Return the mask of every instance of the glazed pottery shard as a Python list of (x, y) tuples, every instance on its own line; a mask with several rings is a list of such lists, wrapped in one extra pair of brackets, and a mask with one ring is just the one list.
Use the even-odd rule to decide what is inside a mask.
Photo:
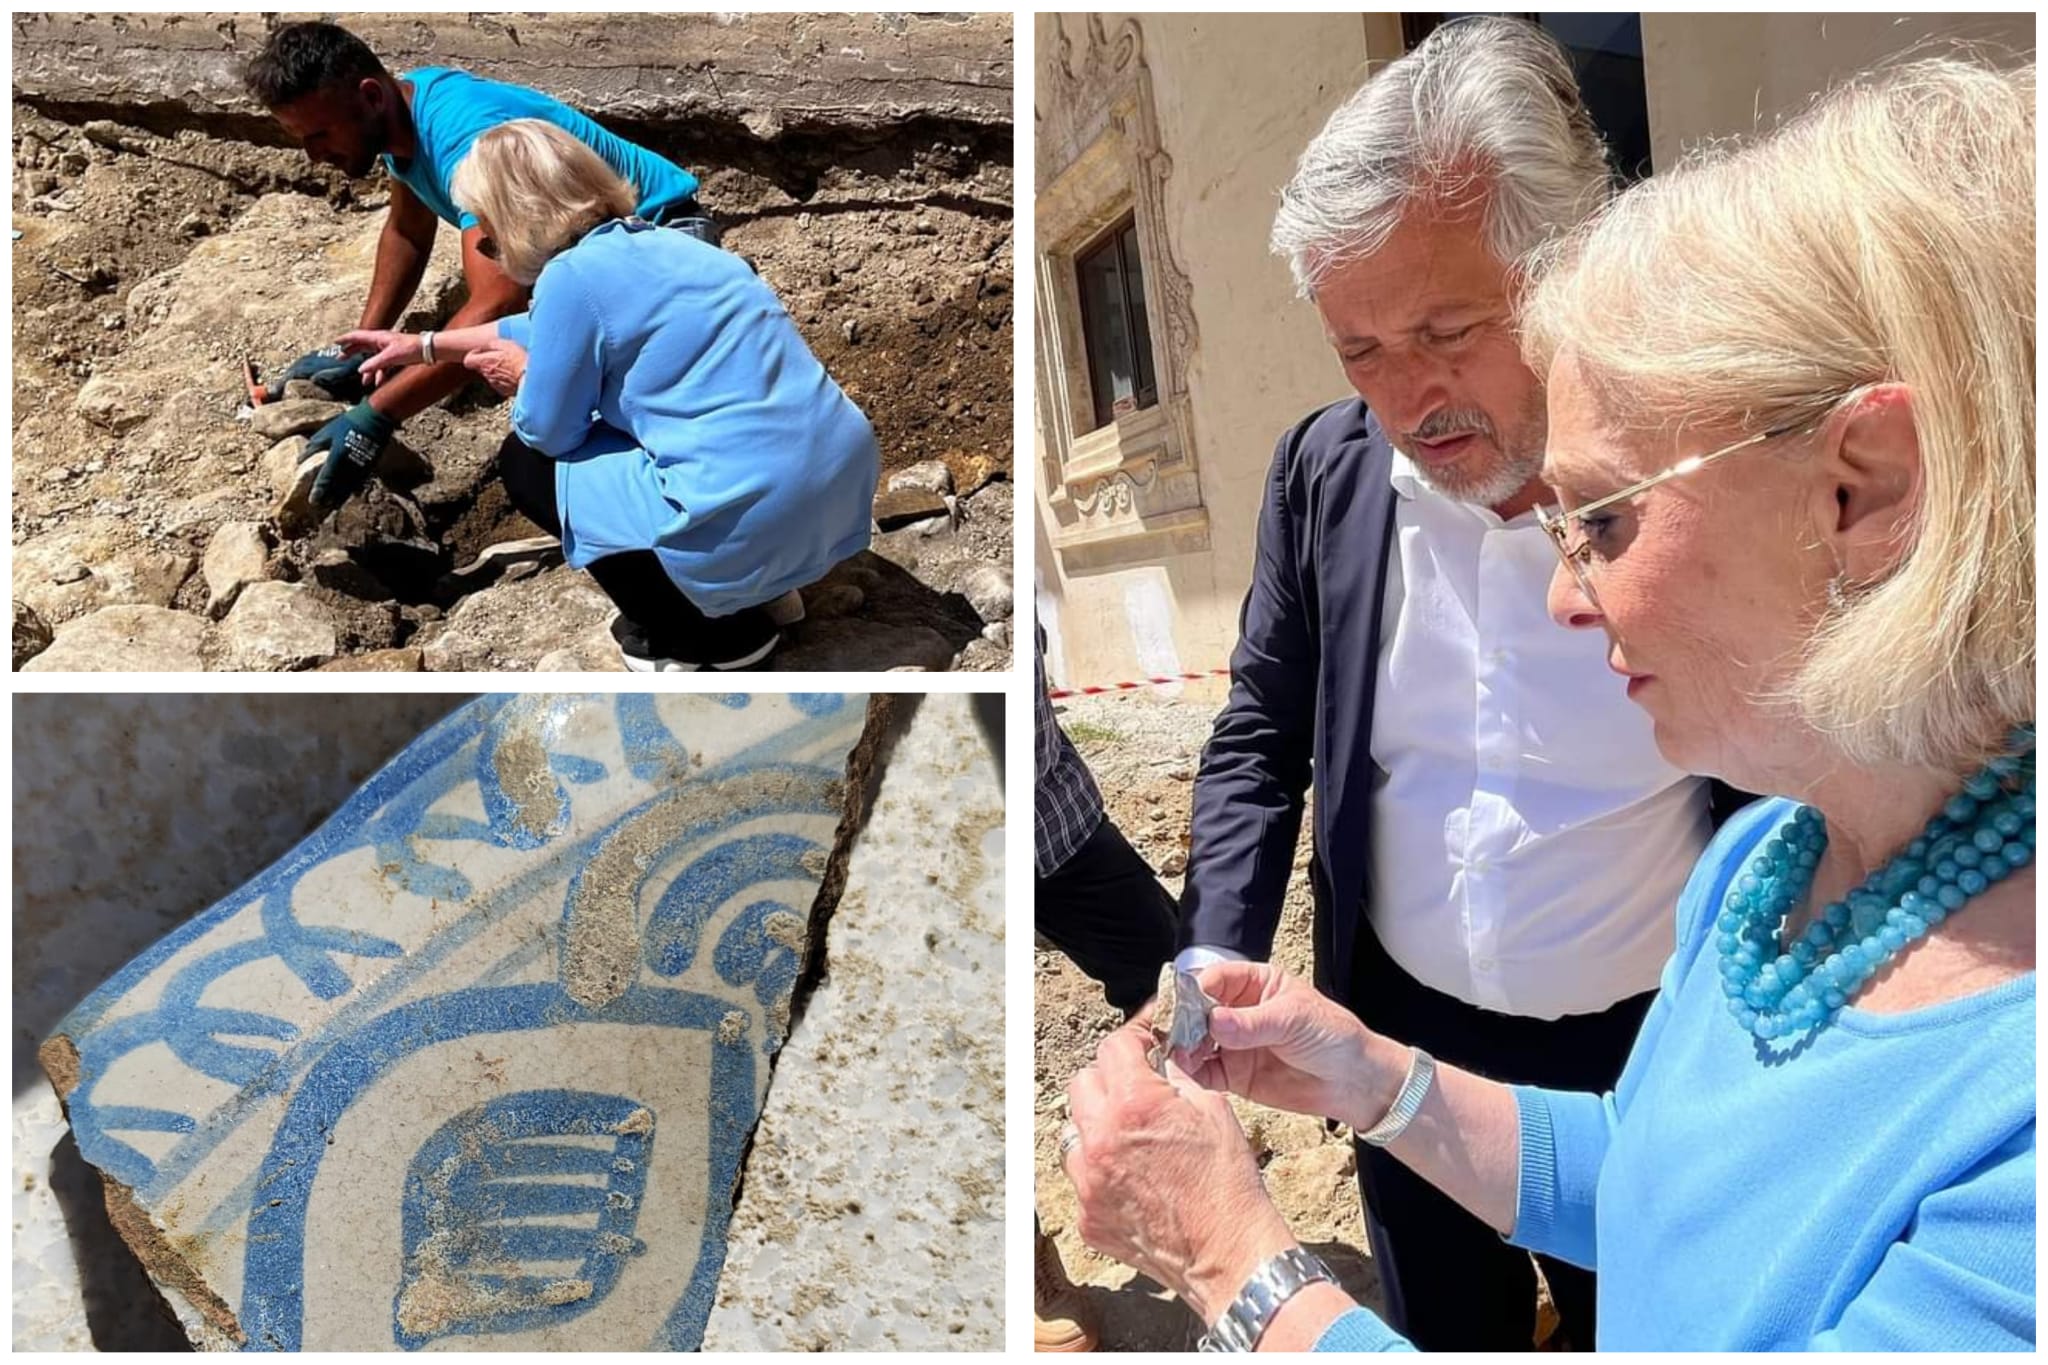
[(465, 707), (415, 741), (311, 837), (246, 886), (145, 953), (75, 1009), (42, 1051), (84, 1158), (102, 1172), (117, 1225), (197, 1344), (265, 1349), (691, 1349), (699, 1344), (722, 1266), (738, 1168), (783, 1037), (813, 926), (838, 892), (876, 744), (865, 699), (835, 695), (631, 695), (490, 697)]
[(1157, 1041), (1148, 1054), (1149, 1063), (1163, 1075), (1168, 1057), (1174, 1054), (1187, 1055), (1207, 1039), (1209, 1015), (1216, 1003), (1202, 988), (1195, 974), (1181, 970), (1168, 962), (1161, 970), (1151, 1027)]

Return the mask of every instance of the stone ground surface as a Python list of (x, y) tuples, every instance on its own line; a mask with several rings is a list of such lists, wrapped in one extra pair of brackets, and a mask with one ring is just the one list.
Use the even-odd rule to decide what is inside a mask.
[[(706, 1349), (792, 1351), (851, 1349), (998, 1351), (1003, 1347), (1003, 1029), (989, 1025), (1003, 1017), (1003, 809), (1000, 708), (977, 696), (933, 695), (923, 698), (890, 760), (829, 931), (825, 975), (780, 1058), (735, 1215), (724, 1280), (706, 1335)], [(976, 705), (995, 711), (996, 729), (983, 730)]]
[[(379, 187), (313, 167), (295, 150), (253, 144), (150, 104), (79, 107), (19, 97), (14, 106), (14, 596), (35, 618), (16, 621), (17, 667), (616, 669), (603, 627), (610, 611), (583, 575), (541, 559), (493, 573), (455, 575), (489, 546), (534, 535), (491, 475), (504, 406), (479, 384), (405, 425), (405, 444), (379, 486), (303, 537), (252, 536), (251, 526), (273, 526), (292, 463), (243, 415), (242, 359), (272, 368), (354, 324), (370, 273), (384, 205)], [(891, 129), (814, 127), (797, 140), (732, 125), (634, 128), (633, 133), (699, 171), (730, 248), (756, 262), (832, 375), (873, 420), (883, 450), (882, 516), (894, 474), (943, 468), (944, 490), (807, 593), (814, 611), (770, 668), (998, 669), (1010, 663), (1008, 595), (987, 592), (990, 566), (1008, 575), (1011, 557), (1012, 259), (1008, 130), (913, 119)], [(445, 231), (410, 321), (429, 326), (455, 307), (460, 284), (451, 234)], [(287, 620), (276, 609), (236, 614), (220, 586), (253, 574), (304, 587)], [(242, 115), (221, 125), (254, 133), (263, 126)]]
[(85, 705), (75, 696), (44, 694), (16, 698), (13, 733), (13, 1346), (22, 1351), (186, 1349), (186, 1340), (107, 1218), (99, 1178), (82, 1160), (34, 1053), (60, 1017), (122, 964), (292, 848), (402, 745), (465, 698), (459, 695), (101, 695)]
[[(1099, 987), (1043, 941), (1034, 953), (1034, 1145), (1036, 1201), (1044, 1230), (1055, 1239), (1071, 1278), (1083, 1286), (1101, 1318), (1103, 1346), (1115, 1350), (1192, 1350), (1201, 1327), (1162, 1286), (1086, 1248), (1074, 1228), (1077, 1206), (1058, 1161), (1057, 1138), (1065, 1119), (1065, 1086), (1122, 1019), (1103, 999)], [(1069, 699), (1057, 705), (1063, 726), (1094, 773), (1105, 798), (1106, 813), (1177, 896), (1183, 881), (1194, 772), (1223, 696), (1222, 685), (1206, 683), (1142, 694)], [(1298, 1238), (1327, 1261), (1347, 1289), (1370, 1307), (1383, 1306), (1378, 1279), (1368, 1255), (1349, 1136), (1332, 1136), (1319, 1121), (1232, 1100), (1260, 1162), (1266, 1186)], [(1308, 882), (1307, 820), (1285, 896), (1273, 960), (1305, 975), (1310, 968), (1312, 904)]]

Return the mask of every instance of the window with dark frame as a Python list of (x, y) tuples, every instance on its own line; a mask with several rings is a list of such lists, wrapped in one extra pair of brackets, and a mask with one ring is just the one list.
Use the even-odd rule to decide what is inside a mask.
[(1096, 428), (1111, 425), (1118, 418), (1157, 404), (1158, 398), (1144, 294), (1144, 280), (1134, 216), (1126, 218), (1095, 242), (1074, 256)]

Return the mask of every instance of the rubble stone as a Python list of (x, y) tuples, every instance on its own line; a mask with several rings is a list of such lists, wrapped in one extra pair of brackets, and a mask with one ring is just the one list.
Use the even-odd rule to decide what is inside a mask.
[(306, 589), (298, 585), (266, 581), (245, 586), (221, 625), (223, 667), (255, 671), (287, 671), (309, 667), (333, 656), (339, 646), (334, 626)]
[(21, 666), (23, 672), (198, 672), (206, 668), (202, 647), (207, 627), (198, 616), (161, 607), (128, 605), (105, 607), (56, 630), (54, 643)]
[(208, 589), (208, 613), (217, 616), (225, 612), (246, 585), (265, 580), (270, 549), (261, 525), (251, 522), (230, 522), (222, 525), (208, 543), (201, 570)]

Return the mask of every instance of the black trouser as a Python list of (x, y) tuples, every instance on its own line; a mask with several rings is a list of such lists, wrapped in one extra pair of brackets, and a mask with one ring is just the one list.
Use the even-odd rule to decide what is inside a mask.
[(1174, 956), (1178, 917), (1177, 904), (1106, 814), (1090, 837), (1056, 872), (1035, 880), (1034, 927), (1102, 986), (1109, 1003), (1129, 1015), (1153, 996), (1161, 965)]
[[(652, 549), (613, 554), (590, 563), (588, 571), (626, 619), (658, 652), (671, 653), (685, 640), (702, 637), (712, 621), (673, 582)], [(548, 532), (560, 538), (562, 529), (555, 488), (556, 461), (530, 447), (515, 435), (505, 438), (498, 455), (500, 476), (514, 508)]]
[[(1383, 1150), (1356, 1143), (1371, 1251), (1385, 1292), (1389, 1323), (1425, 1351), (1520, 1351), (1534, 1348), (1536, 1280), (1529, 1253), (1504, 1243), (1496, 1232)], [(1567, 1090), (1606, 1091), (1619, 1077), (1654, 992), (1625, 999), (1603, 1012), (1546, 1021), (1495, 1013), (1433, 990), (1408, 975), (1389, 957), (1368, 924), (1361, 925), (1352, 981), (1357, 1014), (1368, 1026), (1400, 1043), (1420, 1047), (1437, 1060), (1497, 1081)], [(1538, 1258), (1560, 1317), (1560, 1329), (1578, 1350), (1595, 1348), (1595, 1275), (1547, 1256)]]
[(661, 226), (682, 231), (713, 246), (720, 246), (722, 241), (722, 229), (693, 196), (681, 204), (657, 211), (652, 220)]

